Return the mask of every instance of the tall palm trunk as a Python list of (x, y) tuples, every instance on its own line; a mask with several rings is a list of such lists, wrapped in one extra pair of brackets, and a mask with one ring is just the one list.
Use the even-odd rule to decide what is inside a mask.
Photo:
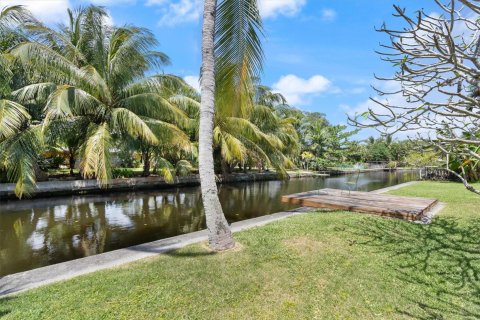
[(209, 244), (212, 249), (218, 251), (225, 250), (233, 247), (235, 243), (232, 236), (231, 231), (223, 212), (218, 196), (218, 192), (215, 178), (213, 152), (213, 125), (215, 109), (215, 62), (214, 49), (215, 23), (217, 0), (205, 0), (204, 5), (204, 11), (202, 31), (202, 66), (201, 89), (200, 127), (199, 132), (199, 169), (201, 184), (202, 198), (205, 211), (209, 238)]

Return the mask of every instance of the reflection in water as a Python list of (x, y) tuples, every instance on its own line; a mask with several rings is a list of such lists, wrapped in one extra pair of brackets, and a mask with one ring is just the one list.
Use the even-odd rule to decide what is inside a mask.
[[(199, 230), (205, 227), (204, 216), (199, 188), (182, 188), (169, 190), (77, 196), (4, 202), (0, 203), (0, 276), (74, 259)], [(293, 208), (279, 202), (282, 195), (324, 188), (337, 188), (346, 189), (346, 181), (355, 179), (354, 175), (337, 177), (292, 179), (288, 181), (271, 181), (231, 184), (219, 186), (220, 199), (229, 222), (238, 221)], [(369, 191), (413, 180), (418, 176), (416, 172), (409, 171), (396, 173), (377, 172), (359, 175), (358, 190)]]

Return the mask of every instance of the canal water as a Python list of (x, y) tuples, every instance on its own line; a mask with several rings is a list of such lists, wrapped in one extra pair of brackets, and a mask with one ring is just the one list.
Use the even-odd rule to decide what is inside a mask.
[[(205, 220), (199, 187), (155, 191), (119, 192), (108, 194), (62, 197), (0, 202), (0, 276), (19, 272), (160, 239), (199, 230), (205, 228)], [(357, 174), (334, 177), (321, 177), (294, 179), (286, 181), (269, 181), (227, 184), (219, 186), (219, 196), (229, 223), (295, 208), (280, 201), (282, 195), (314, 190), (324, 188), (348, 189), (348, 182), (355, 182)], [(357, 190), (370, 191), (418, 179), (417, 171), (400, 171), (398, 172), (373, 172), (360, 174), (358, 178)]]

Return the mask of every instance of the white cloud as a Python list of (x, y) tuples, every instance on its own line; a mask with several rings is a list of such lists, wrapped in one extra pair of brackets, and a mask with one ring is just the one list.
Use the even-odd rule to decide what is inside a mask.
[(337, 14), (335, 10), (331, 9), (323, 9), (321, 12), (321, 17), (323, 21), (327, 22), (331, 22), (335, 20), (337, 16)]
[(338, 88), (332, 87), (331, 81), (322, 75), (314, 75), (308, 79), (304, 79), (295, 75), (291, 74), (290, 75), (282, 76), (273, 86), (274, 91), (282, 93), (287, 99), (289, 103), (293, 105), (298, 104), (306, 104), (309, 97), (333, 90), (337, 92)]
[(200, 92), (200, 83), (199, 76), (189, 75), (190, 76), (186, 76), (182, 79), (184, 79), (186, 83), (195, 89), (199, 92)]
[[(370, 110), (376, 113), (384, 113), (385, 109), (380, 105), (376, 103), (370, 99), (368, 99), (360, 103), (359, 103), (353, 107), (345, 104), (340, 106), (340, 108), (347, 112), (348, 115), (353, 116), (357, 115), (362, 114)], [(402, 105), (406, 104), (406, 98), (400, 93), (396, 93), (394, 94), (381, 97), (379, 96), (375, 96), (372, 98), (383, 103), (388, 103), (391, 105)], [(375, 86), (380, 90), (387, 92), (398, 92), (401, 88), (398, 82), (392, 80), (388, 81), (376, 81)]]
[[(159, 21), (159, 25), (170, 26), (174, 26), (179, 24), (200, 21), (203, 10), (203, 0), (147, 0), (146, 5), (149, 6), (156, 6), (160, 8), (161, 17)], [(289, 16), (293, 16), (299, 13), (308, 0), (259, 0), (259, 9), (263, 18), (274, 18), (280, 15)], [(91, 0), (94, 1), (113, 4), (113, 0)], [(121, 0), (119, 1), (126, 2), (131, 0)]]
[(275, 17), (280, 15), (289, 16), (293, 16), (299, 13), (303, 7), (306, 3), (306, 0), (259, 0), (259, 9), (262, 15), (262, 17), (266, 18)]
[(65, 22), (67, 18), (67, 9), (71, 6), (68, 0), (1, 0), (0, 5), (0, 9), (6, 6), (17, 5), (23, 5), (34, 14), (35, 17), (45, 23), (54, 23)]
[(114, 26), (115, 23), (112, 16), (110, 12), (108, 12), (108, 15), (103, 18), (103, 20), (106, 25), (111, 27)]
[(174, 26), (182, 23), (193, 22), (198, 22), (202, 14), (203, 6), (203, 0), (180, 0), (175, 2), (168, 0), (148, 0), (146, 4), (149, 6), (160, 6), (161, 17), (159, 21), (159, 25)]
[[(373, 122), (366, 118), (363, 118), (363, 114), (370, 111), (377, 115), (390, 115), (387, 109), (374, 101), (368, 99), (353, 106), (342, 104), (338, 107), (347, 113), (347, 115), (353, 118), (360, 117), (359, 120), (364, 124), (373, 124)], [(420, 103), (408, 103), (404, 96), (399, 92), (386, 96), (372, 96), (373, 99), (387, 105), (394, 106), (408, 106), (412, 108), (420, 106)], [(400, 84), (395, 81), (391, 80), (389, 81), (376, 82), (375, 85), (381, 90), (385, 92), (398, 92), (401, 88)], [(423, 128), (416, 128), (415, 130), (398, 132), (395, 135), (395, 137), (403, 139), (416, 136), (418, 134), (425, 136), (432, 132), (431, 130)], [(380, 129), (381, 132), (386, 133), (391, 132), (401, 124), (398, 121), (393, 128), (386, 128), (379, 126), (375, 127), (375, 129)]]
[(352, 89), (349, 92), (349, 93), (354, 94), (361, 94), (366, 92), (366, 88), (362, 87), (356, 87)]

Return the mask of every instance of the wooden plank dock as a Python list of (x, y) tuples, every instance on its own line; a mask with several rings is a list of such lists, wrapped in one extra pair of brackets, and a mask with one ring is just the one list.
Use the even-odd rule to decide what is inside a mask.
[(412, 221), (421, 219), (423, 215), (438, 203), (439, 200), (414, 197), (409, 197), (353, 191), (333, 189), (321, 189), (312, 191), (289, 195), (282, 196), (282, 202), (309, 207), (334, 209), (365, 213), (369, 213), (378, 215), (398, 218)]

